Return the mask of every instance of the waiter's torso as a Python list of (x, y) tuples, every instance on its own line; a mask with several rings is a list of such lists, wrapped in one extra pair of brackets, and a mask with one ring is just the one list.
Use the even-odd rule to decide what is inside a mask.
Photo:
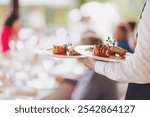
[[(150, 83), (146, 84), (137, 84), (131, 83), (128, 85), (128, 89), (126, 94), (126, 98), (124, 99), (129, 100), (150, 100)], [(146, 5), (146, 2), (142, 11), (143, 12)], [(141, 13), (141, 17), (142, 19), (142, 15)]]

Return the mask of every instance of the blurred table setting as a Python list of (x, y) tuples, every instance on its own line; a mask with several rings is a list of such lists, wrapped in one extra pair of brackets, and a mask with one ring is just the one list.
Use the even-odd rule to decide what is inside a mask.
[[(21, 29), (19, 35), (19, 40), (17, 41), (13, 41), (13, 39), (10, 43), (11, 50), (8, 56), (5, 56), (1, 54), (0, 59), (0, 69), (1, 67), (0, 74), (0, 99), (41, 99), (45, 96), (51, 93), (56, 88), (60, 85), (59, 84), (56, 80), (56, 77), (60, 76), (66, 78), (75, 79), (84, 72), (84, 68), (83, 65), (79, 64), (76, 59), (69, 59), (53, 58), (46, 56), (41, 48), (50, 47), (48, 48), (52, 47), (53, 43), (57, 43), (56, 39), (54, 40), (50, 38), (56, 38), (58, 37), (52, 36), (53, 37), (46, 36), (39, 40), (35, 33), (30, 29)], [(60, 43), (59, 40), (58, 43)]]

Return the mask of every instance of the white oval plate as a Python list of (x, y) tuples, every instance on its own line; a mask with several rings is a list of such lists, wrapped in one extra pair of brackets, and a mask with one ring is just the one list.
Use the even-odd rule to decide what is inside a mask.
[(44, 54), (49, 55), (47, 56), (58, 58), (70, 58), (74, 59), (83, 58), (86, 56), (82, 55), (74, 55), (76, 56), (63, 55), (53, 54), (52, 49), (52, 48), (48, 49), (44, 49)]
[(86, 56), (87, 57), (95, 59), (100, 61), (113, 62), (122, 62), (128, 59), (130, 55), (133, 55), (131, 53), (127, 53), (125, 57), (127, 58), (125, 59), (121, 59), (118, 57), (114, 57), (113, 55), (113, 58), (109, 57), (111, 58), (101, 57), (93, 55), (93, 53), (89, 51), (86, 51), (87, 48), (90, 48), (94, 46), (92, 45), (82, 45), (80, 46), (75, 47), (75, 51), (76, 51), (81, 54)]

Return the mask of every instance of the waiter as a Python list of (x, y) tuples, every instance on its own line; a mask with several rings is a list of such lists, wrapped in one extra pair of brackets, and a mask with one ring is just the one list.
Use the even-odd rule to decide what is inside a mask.
[(115, 63), (96, 61), (87, 58), (83, 59), (83, 63), (88, 67), (92, 68), (98, 73), (108, 77), (109, 78), (116, 81), (125, 82), (129, 83), (129, 84), (126, 96), (126, 100), (150, 100), (150, 0), (147, 0), (147, 2), (144, 8), (141, 19), (139, 23), (138, 29), (137, 44), (136, 49), (135, 47), (135, 52), (131, 57), (131, 58), (123, 62), (119, 63)]

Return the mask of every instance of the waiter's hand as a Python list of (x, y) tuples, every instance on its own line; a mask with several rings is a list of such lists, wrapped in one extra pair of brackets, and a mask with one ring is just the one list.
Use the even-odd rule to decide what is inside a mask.
[(81, 58), (83, 59), (78, 59), (80, 63), (82, 63), (87, 67), (91, 69), (95, 69), (94, 68), (96, 61), (96, 60), (88, 58)]

